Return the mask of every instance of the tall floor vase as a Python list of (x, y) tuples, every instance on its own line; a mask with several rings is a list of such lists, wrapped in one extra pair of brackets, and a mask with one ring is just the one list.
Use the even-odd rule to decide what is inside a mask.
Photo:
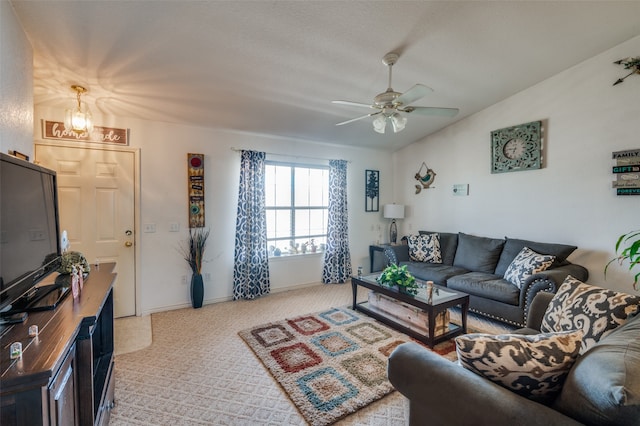
[(202, 274), (194, 273), (191, 280), (191, 299), (193, 308), (201, 308), (203, 303), (203, 297), (204, 293), (203, 280)]

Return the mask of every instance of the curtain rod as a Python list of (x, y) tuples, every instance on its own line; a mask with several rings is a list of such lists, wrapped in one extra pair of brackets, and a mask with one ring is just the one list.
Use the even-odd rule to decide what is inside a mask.
[[(286, 157), (293, 158), (297, 159), (302, 158), (317, 160), (321, 160), (326, 161), (335, 160), (334, 158), (328, 159), (330, 158), (324, 158), (308, 156), (298, 155), (294, 155), (282, 154), (270, 152), (265, 152), (265, 154), (276, 156)], [(231, 147), (231, 150), (236, 152), (240, 152), (246, 149)], [(352, 163), (352, 161), (350, 160), (343, 160), (348, 163)], [(250, 151), (254, 151), (256, 150), (252, 150)]]

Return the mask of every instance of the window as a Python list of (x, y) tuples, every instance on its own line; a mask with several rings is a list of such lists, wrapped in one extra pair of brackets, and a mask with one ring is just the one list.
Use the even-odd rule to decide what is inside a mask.
[(329, 168), (325, 166), (302, 165), (267, 161), (265, 167), (265, 182), (267, 233), (269, 256), (291, 255), (323, 251), (326, 243), (326, 238), (328, 214), (328, 202)]

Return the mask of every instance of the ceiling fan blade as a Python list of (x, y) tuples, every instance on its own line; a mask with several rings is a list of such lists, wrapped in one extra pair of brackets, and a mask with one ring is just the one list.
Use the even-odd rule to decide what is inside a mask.
[(448, 117), (452, 117), (458, 114), (459, 109), (455, 108), (450, 108), (428, 107), (414, 107), (410, 106), (400, 110), (407, 113), (415, 113), (420, 115), (443, 116)]
[(333, 100), (332, 103), (337, 104), (350, 106), (361, 107), (370, 108), (374, 108), (376, 107), (369, 104), (366, 104), (362, 103), (349, 101), (339, 100)]
[(352, 119), (342, 122), (336, 124), (336, 126), (338, 126), (346, 124), (353, 122), (369, 117), (376, 115), (381, 113), (383, 111), (380, 111), (376, 112), (362, 116)]
[(434, 90), (422, 84), (416, 84), (411, 88), (398, 97), (394, 102), (404, 105), (408, 105), (421, 98)]

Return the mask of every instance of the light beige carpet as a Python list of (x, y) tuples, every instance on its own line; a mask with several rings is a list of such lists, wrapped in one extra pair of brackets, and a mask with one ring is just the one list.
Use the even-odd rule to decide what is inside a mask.
[[(269, 295), (256, 300), (229, 302), (207, 305), (200, 309), (183, 309), (151, 315), (153, 342), (148, 348), (116, 356), (115, 379), (115, 393), (116, 405), (111, 414), (111, 425), (303, 425), (307, 424), (284, 392), (237, 334), (241, 330), (257, 325), (338, 306), (348, 306), (351, 302), (351, 284), (321, 285)], [(406, 399), (399, 392), (394, 392), (339, 421), (338, 425), (405, 425), (408, 420)], [(358, 300), (366, 300), (364, 288)], [(473, 319), (469, 319), (470, 326), (474, 326)]]
[(136, 351), (146, 348), (152, 343), (151, 315), (144, 316), (135, 316), (119, 318), (114, 321), (114, 338), (115, 356)]

